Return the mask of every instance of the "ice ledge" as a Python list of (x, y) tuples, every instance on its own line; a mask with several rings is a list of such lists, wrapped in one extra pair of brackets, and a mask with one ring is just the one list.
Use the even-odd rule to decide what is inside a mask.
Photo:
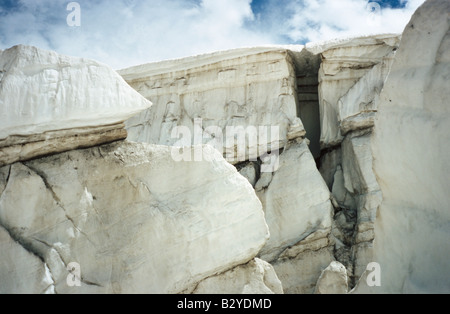
[(151, 73), (153, 75), (174, 71), (187, 70), (196, 67), (200, 67), (214, 63), (262, 53), (273, 52), (285, 52), (287, 51), (300, 52), (304, 49), (304, 45), (264, 45), (266, 46), (247, 47), (202, 54), (194, 56), (180, 58), (176, 59), (160, 61), (135, 66), (120, 70), (117, 72), (127, 81), (135, 77), (139, 77), (147, 73)]
[(126, 133), (123, 122), (141, 111), (149, 108), (152, 104), (127, 84), (120, 75), (107, 65), (91, 60), (60, 55), (55, 52), (44, 50), (30, 46), (19, 45), (0, 52), (0, 166), (10, 163), (78, 148), (85, 148), (126, 138)]

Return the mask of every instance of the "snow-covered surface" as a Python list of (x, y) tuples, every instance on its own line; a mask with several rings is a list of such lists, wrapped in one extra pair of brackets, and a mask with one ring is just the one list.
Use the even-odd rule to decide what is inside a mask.
[(201, 67), (209, 64), (247, 56), (272, 51), (284, 51), (288, 50), (297, 52), (301, 52), (305, 47), (301, 45), (265, 45), (267, 46), (245, 47), (221, 51), (182, 58), (160, 61), (131, 67), (124, 69), (118, 70), (118, 73), (124, 77), (128, 81), (136, 78), (140, 78), (144, 75), (151, 73), (151, 75), (155, 75), (173, 71), (186, 70), (196, 67)]
[(65, 130), (75, 128), (104, 126), (120, 123), (152, 105), (134, 90), (113, 70), (109, 66), (90, 60), (59, 55), (57, 53), (33, 47), (19, 45), (0, 52), (0, 140), (12, 135), (29, 135), (58, 130)]
[(355, 37), (346, 37), (330, 40), (318, 42), (306, 43), (305, 48), (313, 54), (319, 54), (332, 49), (359, 46), (373, 45), (386, 44), (391, 46), (395, 44), (398, 40), (399, 34), (373, 34), (369, 35)]

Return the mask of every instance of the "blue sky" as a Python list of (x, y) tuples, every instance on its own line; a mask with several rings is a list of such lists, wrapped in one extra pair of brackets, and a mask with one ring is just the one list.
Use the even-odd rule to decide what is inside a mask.
[(343, 37), (382, 33), (400, 33), (414, 12), (425, 0), (384, 0), (374, 1), (360, 0), (146, 0), (79, 0), (81, 11), (80, 27), (70, 27), (67, 22), (69, 0), (0, 0), (0, 49), (5, 49), (17, 44), (32, 45), (66, 54), (94, 59), (109, 64), (117, 69), (148, 62), (176, 58), (219, 50), (266, 44), (300, 44)]

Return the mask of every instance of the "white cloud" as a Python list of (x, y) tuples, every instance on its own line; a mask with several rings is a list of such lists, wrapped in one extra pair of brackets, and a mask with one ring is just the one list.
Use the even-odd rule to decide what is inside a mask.
[(81, 27), (70, 28), (66, 23), (66, 17), (70, 12), (66, 11), (66, 5), (71, 1), (37, 0), (18, 0), (23, 7), (0, 18), (0, 48), (6, 48), (19, 43), (34, 45), (47, 49), (53, 49), (60, 53), (91, 58), (107, 63), (117, 68), (153, 61), (178, 57), (241, 46), (268, 43), (268, 36), (248, 31), (245, 27), (245, 23), (254, 19), (250, 4), (251, 0), (154, 0), (147, 1), (135, 0), (99, 0), (93, 1), (79, 0), (81, 7)]
[(424, 0), (410, 0), (404, 9), (383, 9), (378, 17), (380, 21), (378, 25), (368, 22), (369, 13), (366, 9), (367, 0), (268, 0), (264, 11), (255, 16), (250, 4), (252, 0), (78, 0), (81, 6), (81, 27), (70, 28), (66, 23), (68, 0), (18, 0), (20, 7), (8, 12), (0, 12), (0, 50), (20, 43), (33, 45), (65, 54), (90, 58), (109, 64), (116, 69), (143, 63), (238, 47), (267, 44), (319, 41), (338, 37), (383, 32), (401, 32), (415, 10)]
[(294, 41), (320, 41), (343, 37), (384, 33), (401, 33), (415, 11), (425, 0), (414, 0), (408, 1), (405, 7), (400, 9), (382, 8), (378, 5), (368, 5), (368, 2), (363, 0), (297, 0), (290, 3), (291, 14), (284, 26), (284, 34)]

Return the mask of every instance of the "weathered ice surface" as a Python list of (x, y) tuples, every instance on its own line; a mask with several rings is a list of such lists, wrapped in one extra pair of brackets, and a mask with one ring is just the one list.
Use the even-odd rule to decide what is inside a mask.
[(373, 158), (371, 147), (371, 128), (363, 130), (353, 131), (346, 135), (340, 149), (341, 160), (336, 169), (332, 188), (332, 192), (335, 208), (334, 228), (333, 233), (336, 243), (336, 258), (346, 266), (351, 280), (350, 284), (354, 286), (354, 281), (360, 277), (365, 270), (367, 264), (371, 262), (372, 257), (371, 253), (372, 243), (375, 237), (373, 230), (378, 208), (382, 199), (380, 188), (372, 169)]
[(391, 293), (450, 293), (450, 276), (448, 259), (450, 255), (450, 196), (448, 187), (450, 186), (450, 131), (450, 109), (449, 105), (450, 93), (448, 86), (450, 74), (450, 2), (445, 0), (429, 0), (419, 8), (406, 28), (391, 71), (380, 96), (379, 111), (375, 126), (372, 146), (374, 154), (374, 168), (383, 196), (375, 226), (374, 261), (381, 264), (381, 287), (376, 287), (363, 289), (365, 282), (361, 282), (360, 291)]
[(137, 113), (150, 107), (151, 103), (134, 90), (110, 67), (90, 60), (59, 55), (55, 52), (47, 51), (32, 47), (19, 45), (0, 52), (0, 166), (41, 156), (83, 147), (89, 147), (126, 138), (123, 122)]
[(321, 141), (320, 172), (332, 193), (332, 202), (335, 210), (332, 231), (332, 237), (335, 249), (333, 256), (347, 268), (350, 287), (354, 286), (356, 280), (360, 277), (371, 260), (374, 235), (373, 231), (377, 210), (382, 198), (379, 186), (372, 170), (373, 155), (370, 146), (371, 134), (378, 107), (379, 95), (392, 65), (399, 42), (400, 35), (379, 35), (342, 40), (312, 45), (307, 45), (307, 49), (322, 56), (322, 62), (319, 74), (319, 94), (321, 125)]
[(271, 175), (270, 183), (263, 174), (261, 180), (265, 183), (258, 182), (256, 186), (257, 194), (261, 200), (271, 235), (269, 240), (259, 255), (267, 261), (274, 261), (286, 248), (299, 242), (318, 230), (331, 230), (332, 206), (330, 200), (330, 193), (325, 183), (317, 169), (313, 158), (305, 141), (300, 143), (294, 143), (287, 147), (280, 156), (280, 165), (278, 170)]
[[(222, 142), (224, 157), (233, 164), (249, 160), (249, 152), (257, 152), (255, 157), (259, 157), (270, 151), (286, 145), (287, 141), (305, 135), (305, 131), (301, 122), (297, 117), (297, 90), (295, 68), (291, 51), (285, 48), (276, 47), (239, 49), (192, 57), (143, 65), (119, 71), (128, 83), (145, 97), (153, 102), (154, 106), (126, 122), (130, 140), (167, 145), (173, 145), (180, 141), (175, 128), (179, 126), (187, 127), (190, 131), (189, 143), (210, 143), (213, 137), (219, 138), (217, 130), (224, 135)], [(238, 151), (235, 135), (229, 128), (238, 127), (245, 129), (249, 127), (265, 127), (269, 133), (266, 139), (259, 138), (259, 142), (246, 141), (244, 145), (245, 152)], [(273, 137), (270, 131), (271, 126), (279, 127), (279, 139)], [(195, 119), (203, 119), (199, 125), (200, 137), (196, 138)], [(203, 131), (212, 136), (202, 136)]]
[(287, 294), (310, 294), (314, 293), (315, 286), (323, 270), (327, 268), (330, 263), (335, 259), (333, 253), (333, 248), (331, 243), (327, 238), (323, 238), (324, 234), (320, 232), (316, 235), (312, 235), (292, 248), (292, 250), (288, 249), (285, 254), (282, 254), (273, 264), (276, 272), (283, 285), (284, 292)]
[(348, 294), (348, 281), (347, 272), (345, 266), (338, 262), (332, 262), (322, 273), (317, 283), (314, 294)]
[[(450, 293), (450, 277), (448, 270), (450, 251), (450, 178), (450, 115), (448, 82), (450, 77), (450, 1), (428, 0), (415, 14), (402, 36), (386, 34), (307, 45), (245, 48), (143, 65), (119, 71), (134, 90), (112, 69), (92, 61), (61, 56), (32, 47), (16, 46), (0, 54), (0, 293), (187, 293), (206, 294), (315, 293), (319, 294), (372, 293)], [(173, 153), (183, 151), (204, 161), (176, 161)], [(265, 155), (277, 156), (278, 166), (271, 168)], [(141, 144), (121, 140), (128, 136)], [(269, 134), (263, 139), (260, 126)], [(78, 279), (81, 287), (69, 286)]]
[[(344, 186), (346, 194), (354, 195), (357, 201), (361, 200), (365, 197), (374, 196), (374, 198), (379, 190), (378, 183), (372, 169), (372, 165), (373, 159), (370, 144), (370, 131), (364, 132), (355, 132), (345, 138), (345, 140), (342, 146), (343, 156), (343, 160), (342, 164), (343, 170)], [(369, 205), (375, 207), (375, 212), (364, 206), (357, 206), (358, 210), (358, 219), (361, 221), (365, 220), (374, 221), (376, 213), (376, 209), (379, 204)], [(338, 203), (345, 205), (346, 199), (341, 199), (337, 196)], [(367, 199), (363, 203), (370, 203)]]
[(283, 285), (285, 293), (312, 293), (315, 285), (323, 269), (327, 267), (334, 259), (332, 253), (332, 244), (329, 240), (332, 224), (332, 218), (333, 208), (330, 201), (330, 193), (323, 179), (317, 169), (313, 158), (305, 140), (289, 144), (280, 156), (280, 168), (274, 173), (263, 173), (255, 188), (262, 203), (271, 237), (260, 253), (260, 257), (272, 263)]
[[(373, 110), (372, 100), (383, 79), (383, 75), (387, 74), (388, 68), (386, 64), (378, 66), (371, 74), (367, 74), (387, 56), (397, 49), (399, 39), (399, 35), (379, 35), (368, 37), (358, 38), (307, 46), (308, 50), (314, 53), (320, 53), (322, 57), (322, 62), (319, 73), (319, 95), (321, 126), (321, 136), (320, 141), (322, 149), (339, 145), (343, 139), (339, 119), (343, 120), (368, 109), (369, 112)], [(339, 100), (344, 96), (343, 104), (339, 105)], [(354, 91), (348, 91), (353, 87)]]
[[(193, 139), (188, 142), (195, 142), (196, 119), (202, 119), (201, 131), (217, 125), (224, 135), (224, 155), (229, 162), (235, 164), (239, 171), (254, 187), (262, 203), (271, 237), (258, 256), (262, 259), (275, 264), (281, 254), (291, 246), (298, 245), (313, 234), (320, 234), (325, 250), (321, 258), (321, 264), (304, 272), (291, 263), (291, 257), (283, 259), (285, 266), (284, 278), (299, 278), (288, 288), (289, 292), (311, 289), (323, 270), (333, 259), (330, 252), (332, 246), (327, 237), (331, 233), (333, 208), (330, 201), (330, 192), (319, 172), (307, 143), (311, 143), (311, 147), (316, 156), (320, 155), (319, 134), (318, 73), (320, 65), (320, 56), (300, 47), (267, 47), (239, 49), (177, 60), (167, 61), (130, 68), (119, 72), (133, 88), (155, 104), (150, 109), (127, 121), (130, 140), (173, 145), (180, 140), (172, 135), (175, 126), (188, 126)], [(234, 143), (227, 145), (227, 139), (235, 137), (226, 132), (229, 126), (252, 127), (279, 127), (280, 142), (275, 143), (270, 135), (266, 141), (257, 143), (245, 142), (245, 155), (239, 154)], [(264, 159), (250, 160), (249, 152), (257, 148), (259, 157), (274, 149), (280, 148), (279, 166), (268, 172)], [(315, 263), (304, 254), (298, 253), (307, 263)], [(212, 141), (210, 137), (199, 138), (204, 142)], [(307, 122), (308, 131), (303, 125), (303, 121)]]
[[(23, 163), (17, 163), (0, 169), (0, 246), (2, 250), (0, 291), (4, 293), (14, 292), (101, 293), (173, 293), (182, 292), (205, 278), (247, 263), (255, 257), (265, 243), (269, 235), (260, 202), (250, 184), (219, 153), (208, 146), (203, 148), (204, 157), (216, 157), (210, 162), (174, 162), (169, 147), (125, 142), (68, 152)], [(68, 287), (66, 267), (74, 261), (81, 266), (81, 287)], [(268, 274), (271, 283), (273, 274)]]
[(207, 278), (196, 285), (195, 289), (189, 293), (196, 294), (279, 294), (283, 294), (283, 290), (282, 285), (275, 272), (272, 265), (260, 259), (257, 258), (246, 264), (238, 266), (224, 273)]
[(0, 294), (20, 294), (43, 293), (52, 293), (53, 281), (46, 265), (40, 258), (23, 247), (24, 244), (16, 242), (7, 230), (0, 226), (0, 251), (2, 252), (0, 260)]

